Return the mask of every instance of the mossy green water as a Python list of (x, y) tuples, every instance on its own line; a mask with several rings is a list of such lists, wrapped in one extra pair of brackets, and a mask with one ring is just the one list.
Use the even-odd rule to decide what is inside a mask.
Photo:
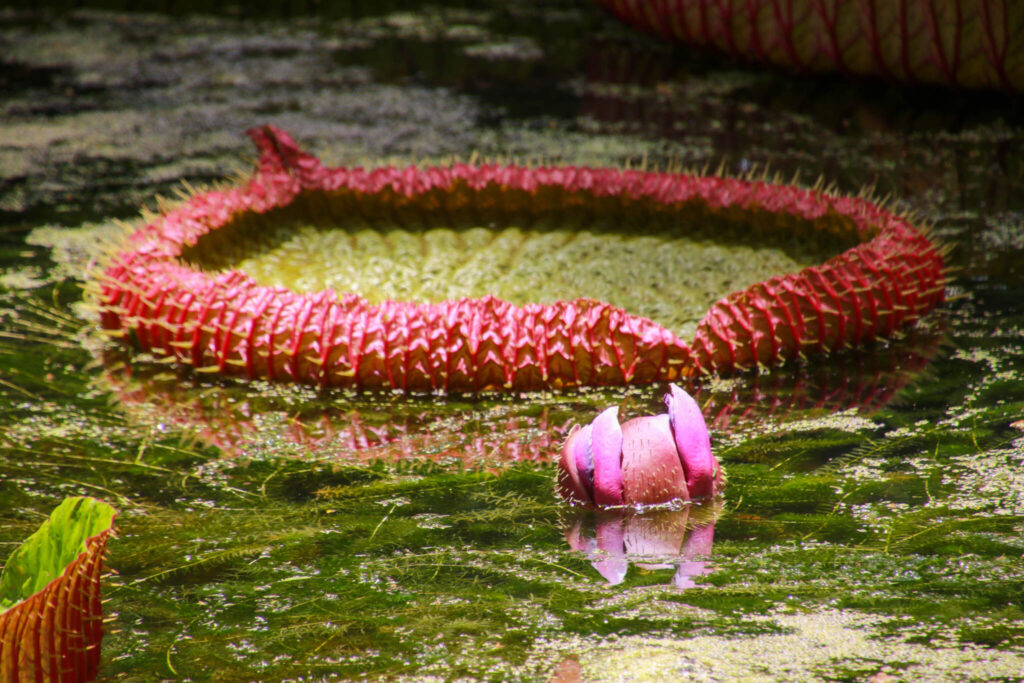
[[(120, 572), (103, 584), (110, 631), (104, 641), (102, 675), (114, 680), (459, 679), (544, 681), (560, 663), (577, 660), (586, 680), (691, 678), (711, 680), (862, 680), (881, 671), (902, 680), (1015, 680), (1024, 666), (1024, 577), (1023, 282), (1021, 278), (1022, 126), (1011, 109), (941, 96), (821, 82), (792, 86), (776, 74), (720, 68), (677, 56), (577, 7), (521, 4), (486, 11), (431, 9), (332, 25), (320, 35), (301, 19), (260, 23), (84, 13), (52, 24), (0, 19), (5, 44), (24, 67), (8, 71), (2, 146), (0, 267), (0, 556), (6, 556), (68, 494), (100, 496), (121, 511), (108, 563)], [(268, 119), (294, 131), (330, 163), (354, 163), (370, 155), (488, 151), (613, 166), (645, 152), (702, 164), (761, 162), (838, 182), (846, 192), (873, 183), (934, 224), (958, 268), (944, 310), (906, 338), (831, 359), (694, 385), (728, 476), (707, 573), (693, 572), (694, 588), (675, 588), (678, 558), (633, 557), (621, 583), (611, 586), (597, 568), (608, 556), (571, 550), (564, 534), (579, 520), (554, 495), (551, 456), (566, 429), (617, 403), (625, 416), (661, 411), (662, 386), (515, 396), (446, 397), (332, 392), (181, 374), (136, 354), (109, 354), (80, 310), (88, 244), (104, 227), (73, 235), (71, 227), (128, 212), (180, 179), (223, 178), (248, 161), (240, 130)], [(461, 49), (481, 31), (490, 45), (516, 34), (532, 36), (549, 62), (491, 62)], [(77, 35), (66, 64), (46, 45), (65, 45)], [(526, 105), (522, 92), (537, 93), (542, 112)], [(515, 102), (501, 96), (509, 82), (520, 83)]]
[[(460, 434), (459, 448), (508, 443), (489, 427), (515, 419), (522, 444), (617, 401), (630, 415), (658, 410), (660, 388), (534, 397), (527, 402), (491, 397), (438, 402), (415, 397), (326, 394), (281, 386), (222, 384), (136, 367), (130, 379), (112, 365), (105, 375), (75, 369), (90, 360), (84, 351), (54, 345), (47, 361), (6, 341), (1, 349), (24, 393), (60, 390), (81, 395), (77, 409), (24, 399), (6, 424), (3, 498), (13, 509), (32, 510), (34, 498), (51, 490), (85, 490), (117, 501), (123, 512), (111, 562), (120, 572), (105, 588), (119, 629), (105, 640), (108, 675), (157, 670), (168, 676), (235, 680), (257, 670), (263, 678), (284, 679), (308, 674), (349, 677), (540, 679), (563, 657), (577, 657), (591, 679), (606, 680), (607, 669), (641, 656), (660, 667), (632, 663), (641, 679), (656, 680), (667, 665), (722, 676), (768, 674), (750, 654), (786, 642), (787, 634), (806, 632), (848, 658), (830, 664), (803, 653), (792, 677), (843, 677), (894, 661), (887, 670), (916, 677), (923, 663), (892, 658), (934, 658), (949, 675), (991, 677), (1017, 663), (1024, 578), (1019, 565), (1024, 496), (1017, 485), (1022, 433), (1008, 423), (1024, 409), (1024, 395), (990, 383), (989, 366), (1015, 362), (997, 342), (988, 342), (984, 362), (952, 359), (931, 366), (932, 380), (903, 391), (903, 405), (864, 416), (840, 403), (801, 409), (765, 421), (758, 411), (716, 435), (716, 451), (730, 475), (724, 507), (717, 521), (710, 573), (695, 576), (698, 587), (681, 592), (672, 586), (673, 567), (629, 569), (622, 584), (609, 587), (593, 563), (602, 558), (573, 552), (563, 536), (576, 517), (553, 496), (551, 463), (432, 457)], [(756, 390), (745, 381), (720, 382), (701, 395), (707, 405), (755, 405), (767, 385), (781, 401), (807, 385), (765, 376)], [(47, 302), (7, 299), (21, 318), (16, 330), (49, 329), (58, 343), (78, 330)], [(405, 425), (397, 440), (331, 441), (356, 413), (369, 426)], [(844, 650), (865, 633), (889, 639), (874, 659)], [(247, 436), (231, 452), (205, 445), (235, 422)], [(869, 381), (878, 371), (843, 363), (847, 382)], [(719, 658), (683, 645), (694, 638), (719, 648)], [(962, 645), (998, 649), (965, 658)], [(403, 443), (415, 443), (420, 455), (393, 449)], [(297, 427), (316, 438), (296, 439)], [(112, 389), (122, 405), (107, 403)]]

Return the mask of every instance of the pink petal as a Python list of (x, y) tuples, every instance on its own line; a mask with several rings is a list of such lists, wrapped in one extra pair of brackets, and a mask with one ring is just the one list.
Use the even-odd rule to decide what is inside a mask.
[(688, 500), (689, 496), (684, 473), (672, 434), (668, 415), (663, 414), (656, 416), (647, 416), (634, 419), (622, 425), (623, 451), (622, 462), (623, 498), (627, 504), (656, 504), (678, 499)]
[(710, 438), (703, 415), (695, 400), (677, 385), (672, 384), (665, 400), (676, 448), (684, 470), (688, 490), (692, 498), (700, 498), (714, 495), (719, 466), (711, 451)]
[(618, 407), (605, 409), (592, 423), (592, 449), (594, 468), (593, 498), (597, 506), (602, 507), (623, 505), (622, 445), (623, 435), (617, 416)]
[(573, 430), (563, 446), (558, 461), (559, 470), (557, 482), (561, 495), (567, 500), (586, 505), (592, 505), (593, 501), (588, 491), (588, 487), (584, 481), (585, 473), (581, 476), (579, 470), (580, 452), (586, 450), (586, 442), (589, 436), (589, 424), (586, 428)]
[(588, 493), (592, 497), (594, 470), (594, 464), (591, 446), (592, 436), (592, 424), (581, 427), (571, 452), (580, 482)]

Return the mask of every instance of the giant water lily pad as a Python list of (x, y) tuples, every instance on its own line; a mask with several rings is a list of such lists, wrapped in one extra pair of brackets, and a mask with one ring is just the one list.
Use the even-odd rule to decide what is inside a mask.
[(934, 83), (960, 87), (991, 88), (1019, 91), (1024, 87), (1024, 7), (1012, 0), (924, 0), (908, 3), (879, 3), (872, 0), (798, 0), (782, 6), (772, 0), (749, 0), (742, 10), (709, 0), (672, 0), (658, 4), (617, 0), (597, 1), (625, 21), (661, 37), (752, 61), (785, 66), (802, 71), (836, 71), (844, 74), (867, 75), (911, 83)]
[[(777, 363), (806, 354), (821, 354), (891, 336), (932, 309), (944, 297), (945, 267), (941, 251), (906, 220), (866, 200), (760, 181), (602, 168), (454, 164), (448, 167), (328, 168), (301, 150), (286, 133), (269, 126), (249, 131), (262, 153), (257, 174), (243, 187), (199, 194), (127, 237), (105, 260), (95, 282), (103, 327), (144, 349), (205, 371), (331, 386), (461, 391), (518, 390), (653, 382)], [(713, 300), (688, 344), (664, 324), (591, 297), (608, 289), (630, 302), (630, 292), (679, 326), (700, 306), (687, 301), (717, 278), (678, 274), (707, 260), (707, 250), (695, 252), (694, 237), (739, 242), (855, 244), (819, 265), (768, 278), (732, 292), (700, 292)], [(587, 298), (518, 304), (492, 296), (501, 281), (515, 298), (548, 298), (566, 284), (569, 294), (587, 292)], [(735, 285), (729, 274), (750, 252), (731, 253), (716, 283)], [(451, 296), (453, 286), (466, 295), (437, 301), (397, 301), (384, 297), (398, 293), (424, 298)], [(338, 283), (367, 288), (378, 304), (357, 293), (329, 289)]]

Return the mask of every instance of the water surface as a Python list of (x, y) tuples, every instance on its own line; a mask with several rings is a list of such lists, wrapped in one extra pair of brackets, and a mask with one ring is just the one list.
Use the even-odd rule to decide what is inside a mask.
[[(104, 585), (110, 622), (102, 674), (109, 679), (284, 680), (335, 678), (541, 680), (580, 668), (584, 679), (861, 680), (882, 671), (898, 680), (1017, 680), (1024, 669), (1024, 304), (1024, 156), (1018, 103), (1008, 97), (893, 88), (742, 68), (654, 43), (580, 3), (467, 4), (349, 3), (336, 13), (282, 4), (271, 17), (197, 16), (183, 3), (164, 13), (7, 11), (0, 24), (0, 555), (28, 534), (65, 495), (94, 494), (121, 510), (108, 563), (120, 572)], [(857, 194), (864, 187), (917, 218), (951, 249), (950, 302), (906, 338), (814, 362), (693, 385), (729, 479), (723, 501), (657, 522), (579, 516), (554, 498), (552, 457), (569, 427), (616, 403), (625, 417), (659, 411), (663, 386), (503, 397), (366, 395), (217, 380), (110, 350), (82, 310), (82, 278), (94, 245), (123, 230), (112, 219), (130, 220), (182, 186), (230, 181), (254, 161), (243, 129), (268, 122), (287, 129), (329, 164), (483, 156), (604, 165), (707, 166), (738, 174), (757, 167)], [(714, 524), (710, 559), (700, 552)]]

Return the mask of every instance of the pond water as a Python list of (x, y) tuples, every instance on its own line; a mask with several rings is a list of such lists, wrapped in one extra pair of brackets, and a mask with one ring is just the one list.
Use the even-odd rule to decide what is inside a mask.
[[(1020, 680), (1024, 659), (1024, 140), (1020, 103), (1009, 96), (894, 87), (747, 68), (667, 46), (637, 34), (582, 2), (418, 3), (342, 3), (329, 12), (315, 3), (281, 4), (260, 17), (195, 15), (189, 3), (135, 3), (132, 13), (114, 3), (50, 14), (29, 7), (0, 11), (0, 558), (67, 495), (94, 495), (119, 508), (119, 536), (110, 546), (102, 677), (114, 680), (616, 680)], [(186, 182), (200, 186), (229, 181), (250, 169), (254, 156), (242, 131), (260, 123), (278, 124), (331, 165), (478, 157), (595, 165), (714, 168), (736, 175), (755, 168), (879, 197), (925, 224), (950, 250), (949, 302), (900, 340), (836, 356), (689, 386), (703, 408), (729, 481), (720, 502), (647, 517), (580, 514), (555, 497), (552, 459), (568, 429), (616, 403), (626, 417), (659, 411), (664, 386), (483, 397), (356, 394), (222, 380), (181, 371), (111, 346), (97, 334), (83, 300), (84, 274), (97, 247)]]

